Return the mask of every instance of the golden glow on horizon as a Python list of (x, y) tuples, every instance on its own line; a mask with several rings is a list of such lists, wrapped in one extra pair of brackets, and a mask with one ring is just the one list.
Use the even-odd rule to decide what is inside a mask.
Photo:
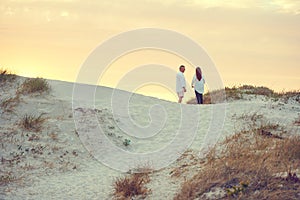
[[(141, 49), (143, 50), (134, 51), (126, 54), (116, 59), (111, 65), (107, 67), (103, 74), (101, 76), (98, 82), (99, 85), (109, 85), (112, 87), (117, 87), (121, 78), (125, 77), (131, 73), (135, 70), (149, 64), (150, 65), (159, 65), (163, 68), (171, 68), (176, 74), (178, 71), (178, 67), (182, 64), (189, 68), (193, 68), (187, 61), (180, 57), (176, 55), (169, 52), (157, 49)], [(134, 77), (138, 79), (143, 79), (143, 76), (168, 76), (168, 74), (163, 74), (159, 71), (155, 72), (155, 74), (147, 74), (147, 70), (141, 77)], [(192, 72), (188, 71), (184, 74), (190, 78), (192, 77)]]
[[(82, 0), (47, 0), (38, 2), (33, 0), (24, 1), (20, 0), (11, 1), (7, 0), (2, 0), (0, 7), (0, 44), (2, 48), (0, 55), (0, 66), (20, 75), (32, 77), (40, 76), (45, 78), (69, 81), (75, 81), (80, 67), (91, 51), (108, 38), (125, 31), (145, 27), (151, 27), (174, 30), (189, 37), (205, 48), (214, 61), (223, 81), (226, 86), (243, 84), (262, 85), (269, 87), (278, 91), (285, 90), (299, 89), (300, 81), (298, 74), (300, 74), (300, 1), (288, 0), (272, 0), (268, 1), (254, 0), (247, 0), (230, 2), (221, 0), (198, 0), (182, 1), (168, 0), (164, 1), (154, 0), (149, 1), (139, 0), (110, 1), (106, 0), (87, 3)], [(148, 52), (147, 56), (140, 54), (127, 55), (116, 62), (106, 72), (98, 83), (112, 87), (118, 84), (118, 78), (123, 77), (134, 67), (149, 63), (165, 64), (175, 70), (183, 62), (181, 58), (163, 53)], [(187, 82), (192, 77), (193, 69), (187, 69), (186, 74)], [(147, 86), (150, 96), (155, 96), (154, 92)], [(146, 90), (142, 89), (143, 94), (147, 94)]]
[[(125, 54), (117, 59), (109, 66), (106, 69), (99, 79), (97, 85), (101, 85), (133, 92), (137, 91), (140, 94), (151, 96), (171, 101), (178, 101), (174, 98), (175, 90), (175, 79), (179, 66), (182, 64), (186, 66), (186, 71), (185, 76), (187, 80), (187, 84), (189, 85), (194, 72), (194, 68), (187, 61), (180, 57), (169, 52), (157, 49), (142, 49)], [(188, 90), (187, 96), (191, 96), (191, 90)], [(159, 86), (159, 84), (164, 85), (166, 87)], [(153, 68), (158, 69), (153, 72)]]
[(141, 94), (146, 96), (150, 96), (149, 95), (150, 92), (151, 96), (161, 99), (168, 100), (168, 101), (177, 102), (178, 100), (178, 98), (174, 90), (169, 89), (163, 86), (155, 84), (148, 84), (150, 85), (145, 85), (141, 87), (140, 87), (133, 91), (135, 93)]

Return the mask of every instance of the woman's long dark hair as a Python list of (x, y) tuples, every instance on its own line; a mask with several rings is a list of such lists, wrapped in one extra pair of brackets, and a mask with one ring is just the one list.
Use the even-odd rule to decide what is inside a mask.
[(202, 72), (199, 66), (198, 68), (197, 66), (196, 71), (196, 76), (199, 82), (202, 78)]

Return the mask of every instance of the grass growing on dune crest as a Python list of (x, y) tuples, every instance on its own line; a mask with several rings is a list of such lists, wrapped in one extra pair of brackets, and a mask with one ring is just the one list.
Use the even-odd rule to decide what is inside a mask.
[[(203, 98), (204, 104), (218, 103), (230, 100), (237, 100), (242, 99), (247, 95), (263, 96), (272, 98), (277, 99), (281, 99), (285, 101), (286, 101), (290, 98), (295, 97), (295, 100), (299, 102), (300, 104), (300, 91), (298, 90), (283, 92), (285, 91), (279, 92), (275, 92), (272, 90), (266, 87), (262, 86), (242, 85), (237, 87), (236, 86), (229, 88), (231, 87), (225, 87), (225, 89), (221, 90), (208, 91), (208, 92), (203, 95)], [(196, 100), (197, 99), (193, 98), (189, 100), (188, 99), (187, 104), (196, 104)]]
[(207, 154), (206, 161), (201, 172), (195, 175), (192, 179), (188, 180), (182, 184), (181, 191), (176, 195), (175, 200), (188, 199), (208, 199), (207, 194), (215, 191), (219, 191), (216, 195), (213, 199), (296, 199), (300, 199), (300, 181), (299, 177), (300, 163), (300, 136), (286, 137), (277, 137), (268, 130), (255, 129), (248, 131), (243, 131), (227, 138), (217, 147), (214, 148)]
[(50, 90), (50, 86), (46, 80), (42, 78), (29, 78), (22, 84), (20, 89), (19, 92), (19, 93), (24, 94), (41, 93), (40, 94), (44, 92), (49, 92)]
[(7, 83), (5, 82), (10, 82), (16, 79), (16, 75), (12, 73), (6, 69), (2, 69), (4, 68), (0, 69), (0, 84)]

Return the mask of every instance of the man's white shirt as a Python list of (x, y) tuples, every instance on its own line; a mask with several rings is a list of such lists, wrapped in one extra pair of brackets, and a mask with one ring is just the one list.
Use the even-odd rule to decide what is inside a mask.
[(176, 92), (181, 92), (183, 91), (183, 87), (186, 87), (186, 81), (183, 73), (182, 72), (178, 72), (176, 76)]

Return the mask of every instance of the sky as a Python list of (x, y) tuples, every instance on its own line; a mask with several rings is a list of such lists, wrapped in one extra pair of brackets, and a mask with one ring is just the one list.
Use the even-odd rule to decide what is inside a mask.
[[(103, 0), (99, 1), (79, 0), (0, 0), (0, 68), (8, 69), (14, 73), (28, 77), (38, 77), (75, 82), (82, 66), (92, 52), (100, 45), (111, 38), (128, 31), (144, 28), (155, 28), (175, 31), (193, 40), (203, 48), (212, 60), (225, 86), (236, 86), (246, 84), (268, 87), (277, 91), (298, 90), (300, 85), (300, 1), (292, 0), (166, 0)], [(182, 64), (188, 66), (185, 75), (189, 86), (194, 72), (194, 66), (186, 59), (172, 53), (153, 49), (141, 49), (121, 56), (112, 61), (99, 76), (97, 83), (91, 83), (86, 78), (86, 83), (103, 85), (109, 87), (125, 89), (151, 96), (176, 101), (175, 86), (175, 74), (178, 70), (178, 66)], [(163, 65), (175, 73), (154, 72), (145, 68), (148, 64)], [(168, 80), (170, 84), (151, 82), (151, 77)], [(188, 100), (194, 96), (192, 88), (188, 87), (188, 92), (184, 100)], [(145, 83), (140, 82), (146, 77), (150, 77), (150, 81)], [(210, 85), (206, 84), (206, 91), (210, 90)], [(139, 71), (143, 65), (145, 70)], [(204, 77), (207, 72), (203, 70)]]

